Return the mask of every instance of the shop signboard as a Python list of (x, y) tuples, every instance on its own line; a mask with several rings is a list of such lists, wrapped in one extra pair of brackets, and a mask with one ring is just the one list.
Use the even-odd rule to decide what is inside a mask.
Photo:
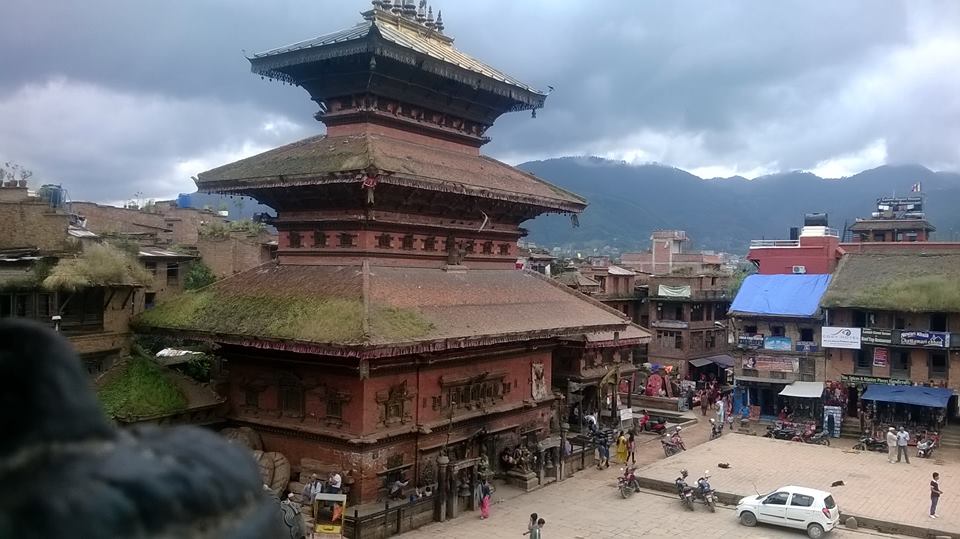
[(835, 327), (823, 327), (821, 333), (821, 345), (826, 348), (860, 349), (861, 345), (861, 328)]
[(859, 375), (849, 375), (845, 374), (841, 376), (841, 382), (845, 384), (854, 385), (876, 384), (895, 385), (912, 385), (911, 380), (895, 379), (878, 377)]
[(931, 348), (949, 348), (950, 344), (950, 334), (942, 332), (918, 331), (901, 331), (900, 336), (900, 345), (905, 346), (917, 346)]
[(811, 341), (796, 341), (796, 351), (799, 352), (810, 353), (814, 353), (819, 351), (819, 346), (815, 342)]
[(887, 367), (889, 363), (889, 349), (882, 347), (874, 348), (873, 355), (873, 367)]
[(738, 338), (738, 345), (743, 348), (754, 349), (762, 348), (764, 345), (764, 335), (759, 334), (757, 335), (740, 335)]
[(889, 329), (863, 328), (861, 331), (861, 344), (882, 345), (889, 345), (896, 344), (893, 330)]
[(758, 371), (775, 372), (787, 372), (796, 373), (799, 369), (799, 358), (789, 357), (764, 356), (759, 355), (744, 358), (742, 364), (742, 368), (747, 369), (753, 369)]
[(788, 351), (792, 350), (792, 341), (789, 337), (779, 336), (771, 336), (765, 338), (763, 347), (767, 350), (784, 351)]

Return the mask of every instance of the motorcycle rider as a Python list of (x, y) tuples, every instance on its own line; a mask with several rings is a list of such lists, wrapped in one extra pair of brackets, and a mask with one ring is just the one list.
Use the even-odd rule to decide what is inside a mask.
[(685, 451), (685, 446), (681, 437), (680, 434), (682, 427), (678, 425), (675, 429), (670, 441), (682, 450)]
[(622, 479), (626, 482), (628, 486), (632, 486), (635, 492), (640, 492), (640, 487), (636, 477), (635, 472), (637, 468), (636, 465), (627, 465), (624, 470), (624, 473)]

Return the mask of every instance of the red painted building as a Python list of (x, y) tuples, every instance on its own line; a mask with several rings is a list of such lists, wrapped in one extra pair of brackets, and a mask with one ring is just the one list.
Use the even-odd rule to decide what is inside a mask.
[(469, 462), (485, 453), (495, 468), (503, 448), (542, 441), (553, 433), (559, 408), (551, 389), (552, 355), (563, 339), (593, 333), (627, 331), (624, 315), (534, 272), (515, 269), (522, 222), (544, 213), (579, 213), (587, 205), (584, 199), (480, 153), (488, 127), (504, 112), (539, 109), (546, 95), (456, 50), (439, 21), (396, 4), (377, 2), (355, 27), (256, 55), (250, 59), (254, 73), (303, 87), (321, 107), (316, 117), (327, 126), (326, 136), (311, 137), (198, 175), (200, 191), (251, 196), (277, 210), (278, 259), (157, 307), (140, 320), (143, 328), (217, 342), (228, 365), (230, 419), (260, 431), (267, 450), (283, 452), (294, 463), (307, 456), (342, 467), (356, 502), (374, 501), (388, 482), (402, 475), (426, 483), (438, 482), (440, 452), (455, 462)]

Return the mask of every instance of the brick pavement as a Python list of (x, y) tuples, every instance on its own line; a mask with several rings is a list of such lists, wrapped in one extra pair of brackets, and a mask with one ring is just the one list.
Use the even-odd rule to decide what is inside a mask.
[[(889, 464), (885, 453), (869, 452), (855, 452), (837, 447), (827, 447), (727, 433), (722, 438), (694, 447), (683, 453), (647, 465), (639, 472), (642, 477), (671, 482), (683, 467), (694, 477), (709, 469), (713, 477), (710, 483), (719, 491), (746, 495), (754, 493), (754, 485), (761, 493), (791, 484), (831, 491), (843, 513), (947, 532), (960, 537), (960, 464), (935, 454), (933, 459), (911, 458), (911, 464)], [(941, 474), (940, 519), (929, 519), (929, 481), (934, 470)], [(730, 469), (722, 469), (717, 466), (721, 462), (730, 463)], [(844, 481), (844, 486), (830, 487), (836, 481)]]
[[(717, 514), (710, 514), (700, 504), (693, 513), (684, 510), (672, 495), (645, 491), (626, 500), (621, 499), (615, 485), (619, 467), (613, 463), (609, 469), (601, 471), (589, 468), (564, 481), (530, 493), (519, 495), (511, 488), (502, 488), (495, 493), (490, 520), (481, 520), (469, 512), (458, 519), (442, 523), (435, 523), (403, 535), (415, 539), (455, 537), (459, 539), (481, 539), (522, 536), (530, 513), (537, 512), (549, 522), (543, 533), (544, 539), (606, 539), (610, 538), (691, 536), (704, 539), (719, 538), (790, 538), (805, 537), (801, 532), (760, 525), (757, 529), (740, 526), (730, 508), (718, 508)], [(665, 460), (657, 437), (644, 436), (638, 449), (637, 460), (640, 465), (654, 465)], [(709, 430), (705, 422), (683, 430), (686, 444), (690, 447), (707, 441)], [(871, 531), (853, 531), (838, 529), (831, 537), (845, 539), (872, 539), (876, 537), (896, 537)], [(736, 435), (724, 434), (731, 439)]]

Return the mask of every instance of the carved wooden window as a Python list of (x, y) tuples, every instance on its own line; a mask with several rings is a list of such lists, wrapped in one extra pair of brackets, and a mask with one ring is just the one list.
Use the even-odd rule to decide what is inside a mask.
[(474, 240), (470, 240), (465, 243), (464, 249), (465, 253), (470, 254), (476, 253), (475, 252), (475, 242)]
[(301, 236), (300, 232), (294, 231), (290, 231), (288, 234), (289, 248), (300, 248), (302, 243)]
[(315, 230), (313, 237), (313, 248), (323, 248), (327, 247), (327, 235), (319, 230)]
[(281, 376), (279, 386), (280, 408), (285, 415), (302, 416), (304, 409), (304, 390), (299, 380), (294, 375), (286, 374)]
[(499, 244), (499, 254), (502, 255), (509, 255), (510, 248), (510, 244)]
[(385, 233), (377, 236), (378, 248), (384, 248), (388, 249), (392, 247), (392, 236)]
[(431, 398), (431, 406), (433, 410), (437, 410), (441, 408), (442, 406), (443, 400), (441, 396), (434, 396), (432, 397)]
[(343, 403), (338, 396), (334, 396), (327, 399), (326, 406), (326, 418), (342, 419)]
[(482, 244), (482, 254), (488, 255), (493, 254), (493, 242), (487, 241)]
[(429, 237), (424, 239), (423, 240), (423, 251), (437, 251), (437, 241), (436, 237)]
[(386, 420), (398, 419), (402, 419), (403, 415), (403, 406), (402, 402), (388, 402), (386, 405)]
[(415, 239), (412, 234), (408, 234), (402, 237), (402, 244), (401, 246), (403, 250), (414, 250), (414, 245)]
[(258, 408), (259, 406), (259, 397), (260, 391), (255, 388), (249, 387), (244, 389), (244, 404), (249, 407)]
[(354, 247), (354, 241), (355, 235), (350, 234), (346, 233), (342, 233), (338, 235), (339, 243), (339, 247)]

